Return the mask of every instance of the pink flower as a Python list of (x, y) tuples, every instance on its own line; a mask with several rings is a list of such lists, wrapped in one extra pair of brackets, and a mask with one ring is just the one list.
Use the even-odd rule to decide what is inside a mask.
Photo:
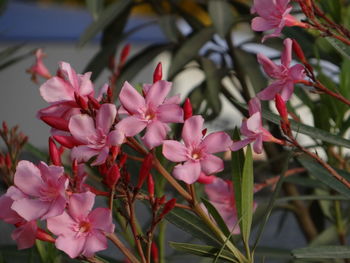
[(31, 66), (32, 67), (27, 70), (28, 73), (32, 74), (32, 82), (33, 80), (36, 84), (37, 82), (37, 76), (40, 76), (46, 79), (52, 78), (51, 77), (51, 75), (47, 68), (42, 61), (45, 56), (44, 51), (43, 53), (42, 49), (37, 49), (35, 53), (36, 59), (36, 60), (35, 64)]
[(11, 235), (12, 239), (16, 241), (19, 249), (25, 249), (31, 247), (35, 244), (35, 241), (38, 229), (36, 221), (34, 220), (28, 222), (10, 207), (13, 205), (14, 200), (20, 199), (22, 198), (26, 198), (27, 196), (15, 187), (12, 186), (8, 189), (6, 194), (0, 197), (0, 219), (1, 219), (8, 223), (16, 226), (16, 228)]
[(16, 195), (16, 198), (12, 196), (14, 200), (11, 208), (27, 221), (30, 221), (38, 219), (45, 219), (62, 214), (66, 205), (66, 198), (65, 191), (68, 185), (68, 180), (64, 174), (64, 170), (63, 167), (55, 166), (48, 166), (42, 162), (37, 166), (28, 161), (19, 161), (14, 178), (14, 184), (24, 195)]
[(209, 200), (220, 214), (227, 226), (231, 232), (233, 229), (233, 234), (239, 234), (240, 230), (237, 221), (237, 216), (236, 205), (234, 197), (234, 193), (233, 186), (231, 181), (226, 181), (220, 178), (216, 177), (211, 184), (206, 184), (204, 188), (205, 192), (208, 196)]
[(262, 126), (261, 106), (258, 98), (254, 98), (249, 101), (249, 112), (250, 118), (243, 120), (242, 125), (240, 130), (242, 135), (246, 136), (247, 138), (240, 141), (233, 142), (231, 146), (231, 151), (236, 151), (244, 147), (248, 144), (254, 142), (253, 148), (255, 152), (259, 154), (262, 153), (263, 141), (273, 141), (278, 142), (276, 141), (280, 141), (274, 137), (265, 129)]
[(73, 148), (71, 155), (72, 159), (75, 159), (79, 162), (85, 162), (94, 156), (98, 155), (96, 159), (91, 165), (99, 165), (105, 162), (108, 156), (110, 147), (113, 146), (120, 145), (123, 141), (124, 137), (119, 130), (111, 130), (115, 120), (116, 114), (116, 108), (114, 104), (103, 104), (98, 111), (96, 117), (96, 124), (93, 118), (85, 114), (80, 114), (72, 116), (69, 122), (69, 129), (74, 139), (83, 144)]
[(278, 92), (285, 101), (289, 100), (294, 90), (294, 84), (299, 81), (305, 79), (304, 66), (298, 63), (290, 68), (290, 64), (292, 59), (292, 45), (293, 43), (291, 39), (288, 38), (284, 40), (284, 49), (282, 53), (281, 60), (281, 65), (277, 65), (264, 55), (259, 53), (257, 56), (258, 57), (258, 61), (262, 66), (267, 75), (276, 80), (265, 89), (256, 95), (262, 100), (272, 100)]
[(204, 120), (201, 116), (193, 116), (185, 121), (182, 133), (183, 144), (177, 141), (171, 140), (165, 140), (163, 144), (163, 155), (169, 160), (175, 162), (183, 162), (185, 163), (176, 165), (173, 171), (173, 176), (178, 179), (190, 184), (196, 182), (200, 176), (202, 171), (205, 175), (209, 175), (217, 173), (223, 170), (224, 164), (222, 160), (213, 154), (214, 153), (226, 151), (231, 146), (231, 139), (225, 132), (215, 132), (210, 134), (204, 138), (202, 132)]
[(306, 24), (299, 21), (296, 18), (289, 14), (292, 8), (289, 4), (290, 0), (254, 0), (254, 4), (251, 10), (252, 13), (256, 13), (260, 16), (253, 18), (251, 26), (254, 31), (260, 31), (275, 30), (271, 34), (264, 36), (262, 40), (263, 41), (268, 38), (275, 37), (279, 36), (284, 26), (295, 26), (306, 27)]
[(143, 90), (145, 97), (141, 96), (128, 82), (125, 82), (120, 93), (119, 98), (123, 108), (122, 109), (128, 116), (122, 120), (117, 124), (117, 128), (127, 137), (131, 137), (141, 132), (145, 128), (147, 128), (146, 132), (142, 139), (145, 145), (150, 149), (155, 147), (161, 145), (169, 130), (168, 123), (179, 123), (183, 122), (183, 110), (178, 104), (177, 96), (167, 100), (166, 97), (170, 91), (171, 87), (171, 83), (161, 80), (151, 85), (145, 85)]
[(57, 248), (63, 251), (73, 258), (83, 255), (87, 257), (92, 257), (94, 253), (103, 250), (107, 248), (107, 240), (104, 233), (114, 233), (114, 227), (110, 210), (106, 208), (97, 208), (92, 211), (95, 195), (89, 191), (84, 193), (74, 194), (70, 197), (68, 208), (68, 211), (56, 217), (50, 218), (47, 221), (47, 227), (52, 233), (58, 236), (55, 244)]

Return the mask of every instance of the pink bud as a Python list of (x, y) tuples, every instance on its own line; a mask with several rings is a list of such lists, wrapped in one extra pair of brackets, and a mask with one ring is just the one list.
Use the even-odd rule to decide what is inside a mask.
[(63, 146), (69, 149), (70, 149), (81, 144), (81, 143), (77, 141), (74, 137), (71, 136), (55, 135), (52, 137), (59, 143)]
[(49, 152), (50, 158), (53, 164), (57, 166), (61, 166), (61, 160), (59, 151), (52, 137), (49, 137)]
[(151, 174), (149, 174), (148, 179), (147, 185), (148, 187), (149, 196), (152, 200), (154, 196), (154, 190), (155, 190), (154, 186), (154, 182), (153, 178)]
[(59, 117), (47, 116), (41, 116), (40, 119), (50, 126), (59, 130), (66, 131), (68, 131), (69, 133), (68, 121), (64, 119)]
[(186, 98), (186, 99), (183, 106), (184, 114), (184, 120), (186, 120), (192, 116), (193, 114), (192, 106), (189, 98)]
[(162, 80), (162, 66), (161, 62), (159, 62), (154, 72), (153, 77), (153, 83), (158, 82), (156, 81)]
[(141, 164), (141, 169), (139, 174), (138, 183), (136, 187), (136, 189), (140, 189), (142, 186), (145, 180), (149, 174), (153, 164), (153, 157), (152, 153), (148, 153), (144, 159), (142, 165)]
[(120, 173), (119, 168), (117, 164), (114, 164), (109, 170), (105, 179), (105, 181), (109, 188), (113, 189), (118, 181), (120, 177)]
[(127, 58), (128, 57), (130, 52), (131, 46), (130, 44), (126, 44), (122, 50), (120, 56), (120, 65), (126, 64), (125, 63), (125, 62)]

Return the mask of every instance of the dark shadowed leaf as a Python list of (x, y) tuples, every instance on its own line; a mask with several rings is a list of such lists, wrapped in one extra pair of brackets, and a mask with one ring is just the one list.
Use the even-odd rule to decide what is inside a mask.
[(350, 246), (318, 246), (316, 247), (309, 247), (296, 249), (292, 250), (292, 255), (297, 258), (302, 259), (327, 259), (346, 258), (350, 258)]
[(213, 0), (208, 2), (208, 11), (213, 23), (214, 27), (216, 31), (219, 35), (220, 37), (225, 38), (228, 33), (229, 33), (234, 21), (234, 15), (232, 11), (232, 6), (225, 0)]

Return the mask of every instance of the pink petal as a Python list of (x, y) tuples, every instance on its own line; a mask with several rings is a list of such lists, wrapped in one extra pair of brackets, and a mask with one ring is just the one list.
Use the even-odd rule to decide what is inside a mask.
[(105, 84), (101, 87), (103, 88), (100, 88), (98, 95), (97, 100), (100, 101), (104, 98), (102, 97), (107, 94), (108, 89), (109, 85), (107, 84)]
[(6, 194), (0, 197), (0, 211), (1, 211), (0, 215), (0, 219), (10, 224), (15, 224), (22, 221), (23, 220), (13, 209), (12, 211), (11, 207), (14, 201)]
[(72, 219), (65, 211), (64, 213), (58, 216), (49, 218), (47, 220), (47, 227), (49, 231), (58, 236), (60, 235), (67, 236), (74, 235), (75, 233), (74, 228), (76, 224), (77, 226), (77, 222)]
[(205, 193), (207, 194), (210, 201), (212, 202), (216, 202), (221, 203), (231, 199), (233, 194), (229, 184), (224, 180), (220, 178), (216, 177), (215, 178), (211, 184), (205, 185), (204, 190), (205, 188)]
[(152, 149), (157, 146), (161, 145), (166, 137), (167, 132), (171, 129), (165, 124), (159, 121), (154, 121), (152, 122), (147, 127), (147, 129), (145, 134), (142, 139), (143, 142), (148, 149)]
[(252, 98), (249, 102), (249, 114), (250, 116), (257, 112), (261, 112), (261, 105), (260, 100), (256, 97)]
[(276, 64), (263, 54), (259, 53), (258, 55), (257, 53), (257, 59), (258, 61), (262, 66), (267, 75), (273, 78), (278, 78), (280, 75), (280, 69)]
[(219, 172), (223, 170), (224, 168), (224, 163), (222, 159), (214, 155), (210, 155), (212, 154), (205, 156), (205, 159), (200, 161), (201, 168), (204, 173), (208, 175), (211, 175)]
[(60, 166), (56, 166), (52, 165), (49, 166), (45, 163), (41, 161), (37, 166), (41, 173), (42, 177), (44, 181), (51, 180), (55, 181), (59, 180), (60, 177), (64, 175), (64, 168)]
[(35, 199), (29, 199), (25, 198), (20, 200), (14, 201), (11, 207), (16, 212), (27, 221), (31, 221), (34, 220), (39, 219), (45, 215), (48, 211), (50, 207), (50, 202), (47, 202)]
[(149, 105), (156, 107), (163, 103), (166, 97), (170, 91), (172, 84), (172, 83), (162, 80), (160, 80), (153, 84), (149, 89), (146, 95), (146, 104)]
[(95, 198), (95, 194), (94, 194), (90, 192), (86, 192), (84, 193), (76, 193), (72, 194), (69, 200), (68, 211), (69, 209), (69, 214), (74, 218), (80, 219), (84, 219), (88, 215), (92, 208), (94, 204)]
[(111, 131), (108, 135), (107, 142), (108, 146), (114, 146), (121, 145), (123, 142), (125, 138), (124, 134), (118, 129)]
[(78, 91), (79, 84), (78, 79), (78, 77), (75, 71), (71, 66), (69, 63), (61, 61), (60, 63), (59, 61), (59, 68), (60, 72), (63, 76), (65, 80), (67, 80), (75, 91)]
[(289, 75), (294, 81), (303, 80), (305, 77), (305, 71), (304, 66), (300, 64), (297, 64), (293, 66), (289, 69)]
[(184, 141), (186, 146), (198, 145), (201, 141), (202, 137), (203, 137), (202, 132), (204, 120), (202, 116), (196, 115), (187, 119), (184, 124), (182, 132), (182, 138)]
[(78, 237), (72, 236), (59, 236), (56, 240), (55, 244), (58, 249), (63, 251), (72, 258), (75, 258), (79, 256), (82, 252), (85, 245), (86, 239), (86, 237), (82, 236)]
[(283, 43), (284, 43), (284, 49), (281, 56), (281, 64), (288, 68), (291, 62), (292, 58), (292, 45), (293, 43), (291, 39), (290, 38), (286, 38), (288, 39), (285, 39)]
[(181, 123), (184, 121), (183, 116), (183, 110), (179, 105), (175, 104), (162, 104), (164, 105), (160, 105), (157, 110), (157, 117), (159, 121), (166, 123)]
[(205, 137), (201, 145), (205, 146), (205, 151), (208, 153), (213, 153), (222, 152), (228, 150), (231, 145), (232, 141), (230, 137), (224, 132), (214, 132)]
[(199, 177), (197, 181), (198, 183), (205, 184), (209, 184), (213, 183), (214, 179), (215, 181), (216, 176), (211, 175), (209, 176), (206, 175), (202, 172), (201, 172)]
[(103, 132), (104, 134), (108, 134), (115, 119), (117, 110), (116, 109), (115, 105), (113, 104), (106, 103), (101, 106), (97, 114), (96, 119), (97, 128), (100, 128)]
[(288, 82), (287, 82), (280, 92), (281, 96), (284, 101), (288, 101), (293, 94), (294, 90), (294, 83), (290, 81)]
[(128, 112), (132, 114), (139, 113), (140, 109), (141, 109), (145, 108), (146, 104), (145, 103), (145, 99), (138, 93), (136, 89), (135, 89), (126, 81), (123, 86), (120, 92), (119, 97), (120, 101), (122, 105)]
[(253, 148), (254, 152), (258, 153), (256, 154), (261, 154), (263, 149), (263, 143), (262, 145), (263, 139), (262, 141), (263, 137), (262, 139), (263, 136), (260, 133), (256, 138), (255, 143), (254, 141)]
[(173, 175), (176, 179), (181, 180), (187, 183), (187, 184), (191, 184), (195, 182), (196, 182), (200, 175), (201, 170), (201, 166), (199, 162), (186, 161), (183, 165), (179, 164), (175, 166), (173, 171)]
[(271, 14), (275, 9), (276, 5), (274, 0), (254, 0), (254, 3), (251, 12), (253, 13), (257, 13), (261, 16), (265, 17), (269, 17)]
[(17, 187), (26, 194), (33, 196), (40, 196), (40, 190), (44, 185), (44, 183), (41, 177), (41, 174), (39, 169), (32, 163), (28, 161), (20, 161), (17, 166), (15, 175), (14, 176), (14, 182)]
[(93, 84), (90, 79), (92, 73), (90, 72), (88, 72), (82, 75), (78, 75), (79, 87), (79, 89), (77, 90), (80, 96), (84, 96), (91, 95), (93, 96), (94, 92), (94, 88)]
[(106, 160), (108, 156), (109, 152), (109, 147), (107, 146), (105, 147), (103, 147), (100, 151), (95, 161), (90, 164), (93, 166), (95, 166), (103, 164)]
[(188, 152), (186, 147), (181, 143), (177, 141), (173, 140), (165, 140), (163, 143), (163, 148), (162, 152), (165, 157), (169, 160), (173, 162), (183, 162), (187, 160), (188, 160), (187, 153)]
[(28, 198), (28, 196), (21, 191), (16, 187), (14, 186), (10, 186), (7, 191), (6, 194), (6, 196), (10, 197), (11, 199), (15, 201), (15, 200), (19, 200), (24, 198)]
[(68, 84), (62, 79), (58, 77), (52, 77), (52, 78), (46, 81), (40, 88), (40, 93), (46, 102), (51, 103), (62, 101), (69, 101), (74, 100), (74, 92)]
[(107, 249), (107, 239), (105, 236), (105, 235), (98, 231), (94, 231), (94, 232), (89, 234), (89, 235), (86, 239), (86, 241), (83, 249), (82, 254), (83, 255), (87, 257), (92, 257), (96, 252)]
[(12, 239), (16, 241), (19, 250), (28, 248), (32, 247), (35, 243), (37, 230), (37, 225), (35, 221), (31, 221), (24, 224), (14, 230), (11, 235)]
[(112, 217), (110, 209), (104, 208), (96, 208), (90, 213), (88, 217), (91, 224), (94, 229), (98, 229), (108, 233), (113, 233), (114, 231), (115, 226), (112, 222)]
[(262, 17), (257, 17), (253, 18), (251, 25), (252, 30), (257, 31), (266, 31), (271, 29), (274, 28), (274, 24), (273, 26), (270, 21)]
[(61, 196), (58, 196), (51, 204), (47, 212), (44, 216), (41, 217), (43, 220), (48, 218), (57, 216), (62, 214), (63, 213), (66, 206), (66, 202), (67, 202), (65, 197)]
[(147, 125), (147, 123), (133, 116), (129, 116), (131, 117), (126, 117), (126, 118), (121, 120), (116, 126), (116, 130), (118, 130), (122, 133), (125, 134), (126, 137), (130, 137), (134, 136), (142, 131)]
[(180, 94), (176, 94), (178, 95), (175, 95), (171, 97), (165, 99), (163, 104), (180, 104), (181, 100)]
[(254, 139), (250, 138), (246, 138), (246, 139), (239, 141), (233, 142), (231, 146), (231, 150), (234, 151), (236, 151), (244, 147), (250, 143), (254, 141)]
[(261, 114), (260, 112), (255, 112), (247, 121), (247, 128), (251, 131), (255, 133), (259, 132), (260, 131), (262, 127), (262, 123)]
[(72, 115), (79, 114), (80, 112), (79, 108), (75, 101), (64, 101), (66, 102), (62, 102), (56, 103), (40, 110), (38, 112), (36, 117), (40, 119), (40, 117), (45, 116), (49, 116), (65, 118), (66, 116), (68, 120)]
[(275, 96), (276, 94), (280, 92), (280, 91), (283, 87), (284, 82), (279, 81), (275, 81), (266, 88), (258, 93), (257, 96), (259, 99), (264, 100), (272, 100)]
[(86, 144), (87, 144), (91, 143), (90, 138), (92, 138), (96, 135), (96, 131), (94, 121), (91, 117), (85, 114), (79, 114), (71, 117), (69, 123), (69, 129), (74, 138)]
[(77, 160), (78, 163), (86, 162), (88, 161), (94, 156), (98, 155), (100, 151), (89, 147), (90, 146), (82, 145), (80, 146), (74, 147), (71, 152), (71, 159), (73, 160)]

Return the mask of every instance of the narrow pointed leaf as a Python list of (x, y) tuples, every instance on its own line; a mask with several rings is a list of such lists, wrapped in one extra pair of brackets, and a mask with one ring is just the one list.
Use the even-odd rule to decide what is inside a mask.
[(304, 259), (327, 259), (346, 258), (350, 258), (350, 246), (319, 246), (317, 247), (309, 247), (297, 249), (292, 250), (292, 254), (295, 258)]
[(215, 0), (213, 1), (209, 1), (208, 6), (208, 11), (211, 18), (213, 22), (214, 27), (216, 31), (219, 35), (220, 37), (225, 38), (228, 33), (229, 33), (232, 26), (234, 22), (234, 15), (232, 11), (232, 6), (225, 0)]
[(341, 54), (345, 57), (345, 58), (350, 59), (350, 47), (342, 42), (340, 40), (329, 37), (324, 38)]

